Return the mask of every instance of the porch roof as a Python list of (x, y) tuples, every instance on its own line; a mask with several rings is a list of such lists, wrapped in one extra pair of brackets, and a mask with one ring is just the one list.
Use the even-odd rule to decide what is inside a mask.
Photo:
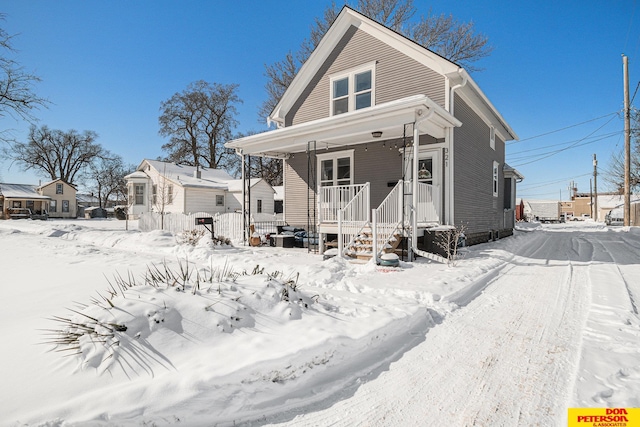
[(325, 118), (249, 136), (228, 142), (226, 146), (244, 154), (271, 157), (286, 157), (290, 153), (306, 151), (308, 142), (315, 141), (317, 146), (330, 148), (358, 144), (373, 141), (372, 131), (382, 132), (382, 139), (388, 140), (403, 137), (404, 125), (416, 122), (421, 134), (428, 134), (436, 138), (444, 138), (447, 128), (461, 126), (461, 122), (425, 95), (416, 95), (398, 100), (351, 112)]
[(37, 192), (37, 186), (33, 185), (21, 184), (16, 184), (0, 183), (0, 196), (2, 196), (6, 199), (27, 200), (50, 200), (50, 196), (43, 196)]

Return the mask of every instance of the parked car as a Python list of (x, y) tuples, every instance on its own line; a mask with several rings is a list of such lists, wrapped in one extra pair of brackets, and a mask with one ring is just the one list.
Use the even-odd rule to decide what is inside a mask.
[(624, 205), (619, 205), (608, 212), (605, 216), (605, 221), (606, 225), (614, 225), (612, 226), (620, 225), (624, 225)]

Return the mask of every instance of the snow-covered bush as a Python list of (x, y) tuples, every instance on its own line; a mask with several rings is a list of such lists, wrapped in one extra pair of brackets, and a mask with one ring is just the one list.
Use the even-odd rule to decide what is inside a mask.
[(78, 357), (80, 369), (93, 367), (101, 373), (117, 364), (133, 362), (129, 358), (148, 350), (153, 343), (171, 336), (182, 339), (213, 340), (220, 334), (231, 334), (238, 329), (255, 327), (257, 318), (269, 318), (283, 322), (298, 319), (317, 301), (300, 290), (297, 276), (284, 278), (281, 272), (264, 273), (264, 269), (257, 266), (249, 273), (236, 271), (229, 265), (199, 269), (187, 261), (181, 261), (176, 268), (170, 268), (166, 262), (160, 265), (150, 265), (141, 279), (137, 279), (130, 273), (125, 276), (116, 274), (109, 284), (109, 288), (105, 294), (93, 299), (91, 304), (80, 304), (65, 317), (55, 316), (50, 319), (57, 323), (58, 327), (47, 332), (46, 343), (54, 346), (55, 350)]

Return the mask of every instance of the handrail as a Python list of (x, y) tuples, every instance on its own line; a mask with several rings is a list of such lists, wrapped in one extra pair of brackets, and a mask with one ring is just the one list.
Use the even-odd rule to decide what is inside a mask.
[[(355, 239), (370, 221), (370, 185), (368, 182), (361, 186), (360, 191), (342, 208), (338, 210), (338, 252), (342, 257), (344, 253), (344, 248), (355, 241)], [(348, 236), (353, 236), (347, 241)]]
[[(404, 181), (400, 179), (393, 189), (389, 193), (377, 209), (372, 212), (372, 216), (374, 220), (373, 229), (373, 238), (374, 248), (373, 252), (376, 262), (378, 257), (384, 250), (386, 245), (390, 243), (391, 239), (402, 225), (403, 221), (403, 189)], [(382, 243), (379, 250), (378, 243)]]

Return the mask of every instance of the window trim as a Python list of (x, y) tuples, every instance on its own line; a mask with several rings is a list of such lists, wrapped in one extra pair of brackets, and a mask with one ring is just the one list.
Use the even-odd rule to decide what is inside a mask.
[[(327, 160), (333, 160), (333, 167), (337, 172), (337, 160), (340, 158), (350, 158), (350, 171), (349, 184), (340, 184), (343, 185), (354, 185), (354, 149), (350, 149), (352, 150), (347, 150), (331, 152), (327, 153), (319, 154), (316, 157), (317, 165), (316, 163), (317, 171), (317, 184), (318, 188), (322, 188), (322, 171), (321, 169), (322, 161)], [(338, 180), (336, 172), (332, 180), (333, 182), (331, 186), (338, 186), (337, 182)]]
[[(216, 206), (224, 206), (224, 198), (225, 198), (224, 194), (216, 194), (215, 196)], [(219, 202), (220, 201), (222, 202)]]
[(492, 185), (493, 197), (498, 197), (499, 193), (499, 164), (497, 161), (493, 161), (492, 180)]
[(490, 126), (490, 146), (494, 151), (495, 149), (495, 141), (496, 137), (495, 132), (495, 128), (494, 126)]
[[(134, 199), (133, 204), (138, 206), (145, 205), (144, 200), (145, 184), (143, 183), (134, 183), (133, 186), (133, 193)], [(141, 203), (138, 203), (138, 195), (140, 195), (141, 199)], [(137, 191), (138, 186), (139, 187), (141, 188), (141, 192), (139, 194)]]
[(329, 76), (329, 92), (330, 116), (336, 115), (334, 112), (334, 106), (333, 87), (334, 81), (341, 80), (347, 77), (348, 81), (348, 93), (346, 96), (348, 99), (348, 104), (347, 113), (355, 111), (356, 95), (361, 93), (365, 93), (367, 91), (355, 92), (355, 75), (370, 71), (371, 73), (371, 87), (370, 91), (371, 95), (371, 102), (369, 106), (360, 109), (365, 109), (375, 106), (375, 78), (376, 60), (350, 69), (333, 74)]

